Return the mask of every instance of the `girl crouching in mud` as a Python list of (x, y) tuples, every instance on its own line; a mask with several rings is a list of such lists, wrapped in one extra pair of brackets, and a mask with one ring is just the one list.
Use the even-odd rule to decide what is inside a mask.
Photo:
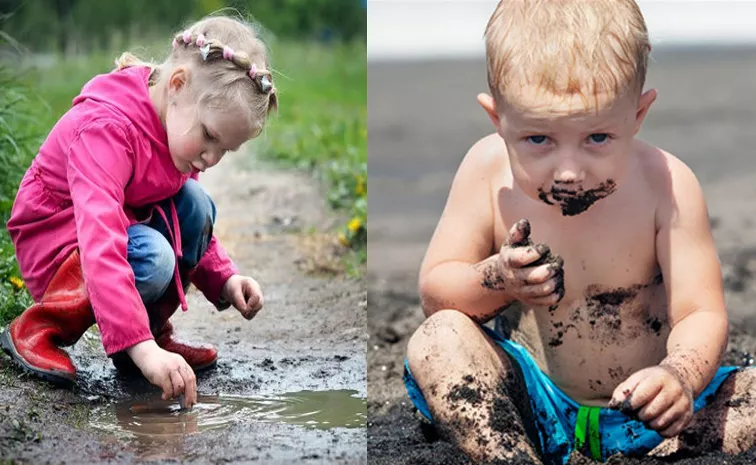
[(76, 368), (62, 346), (73, 345), (92, 324), (98, 324), (105, 351), (120, 372), (140, 372), (152, 383), (162, 388), (164, 400), (184, 394), (187, 408), (196, 403), (196, 372), (216, 365), (217, 349), (208, 345), (191, 345), (177, 340), (169, 319), (179, 305), (186, 311), (185, 291), (191, 282), (220, 310), (232, 305), (250, 320), (264, 305), (259, 284), (250, 277), (242, 276), (212, 232), (216, 213), (214, 203), (197, 181), (198, 173), (216, 165), (228, 151), (236, 151), (242, 143), (260, 134), (268, 114), (277, 107), (277, 96), (272, 81), (266, 49), (250, 26), (232, 18), (217, 16), (201, 20), (173, 39), (173, 48), (165, 62), (155, 66), (141, 62), (128, 53), (121, 56), (116, 71), (93, 78), (73, 101), (73, 106), (55, 125), (23, 178), (7, 226), (15, 246), (21, 272), (35, 303), (14, 320), (0, 337), (4, 349), (22, 368), (59, 385), (76, 381)]

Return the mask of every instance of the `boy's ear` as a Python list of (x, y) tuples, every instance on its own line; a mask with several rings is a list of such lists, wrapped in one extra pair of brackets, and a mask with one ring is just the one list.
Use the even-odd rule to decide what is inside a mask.
[(637, 135), (641, 128), (644, 119), (647, 114), (650, 107), (657, 97), (657, 93), (656, 89), (650, 89), (642, 94), (639, 99), (638, 108), (636, 112), (635, 123), (635, 134)]
[(477, 97), (477, 101), (487, 114), (489, 118), (493, 124), (498, 133), (500, 126), (500, 119), (496, 110), (494, 98), (488, 94), (484, 93), (480, 93)]

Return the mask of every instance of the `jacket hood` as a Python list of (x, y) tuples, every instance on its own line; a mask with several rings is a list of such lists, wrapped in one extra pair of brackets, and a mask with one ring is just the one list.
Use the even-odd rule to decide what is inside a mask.
[(143, 66), (134, 66), (106, 74), (98, 75), (84, 85), (81, 92), (73, 101), (74, 106), (86, 101), (92, 101), (107, 105), (131, 121), (134, 126), (147, 137), (158, 150), (168, 152), (167, 135), (151, 99), (149, 94), (148, 79), (151, 71), (149, 67)]

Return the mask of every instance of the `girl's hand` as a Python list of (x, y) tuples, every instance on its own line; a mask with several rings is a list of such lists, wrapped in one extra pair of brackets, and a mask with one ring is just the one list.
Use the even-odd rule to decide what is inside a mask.
[(130, 347), (127, 352), (149, 382), (161, 388), (163, 392), (162, 398), (165, 400), (178, 398), (181, 394), (185, 394), (185, 408), (191, 408), (197, 401), (196, 378), (192, 369), (180, 355), (165, 350), (156, 345), (155, 340), (147, 340)]
[(252, 319), (262, 308), (264, 301), (260, 286), (257, 281), (250, 277), (238, 275), (233, 275), (225, 283), (221, 294), (222, 298), (233, 305), (247, 320)]

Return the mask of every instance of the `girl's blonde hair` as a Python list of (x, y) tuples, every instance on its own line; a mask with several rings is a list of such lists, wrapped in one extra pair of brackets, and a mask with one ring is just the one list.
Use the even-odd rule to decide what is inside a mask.
[(259, 135), (270, 112), (278, 108), (278, 98), (270, 70), (267, 48), (257, 35), (253, 26), (238, 19), (225, 16), (210, 16), (195, 23), (174, 37), (172, 52), (162, 64), (146, 63), (130, 53), (124, 53), (116, 61), (117, 69), (145, 65), (153, 68), (151, 84), (157, 83), (161, 78), (170, 76), (172, 69), (180, 65), (189, 65), (191, 72), (191, 88), (198, 92), (198, 108), (208, 105), (213, 108), (224, 108), (230, 103), (243, 103), (242, 107), (248, 110), (247, 114), (249, 126), (252, 130), (251, 138)]
[(634, 91), (640, 94), (645, 81), (650, 45), (645, 21), (637, 4), (632, 0), (501, 0), (489, 21), (485, 32), (489, 87), (497, 103), (516, 102), (518, 90), (523, 86), (533, 85), (552, 94), (566, 96), (579, 95), (588, 106), (588, 95), (597, 100), (600, 93), (617, 96)]

